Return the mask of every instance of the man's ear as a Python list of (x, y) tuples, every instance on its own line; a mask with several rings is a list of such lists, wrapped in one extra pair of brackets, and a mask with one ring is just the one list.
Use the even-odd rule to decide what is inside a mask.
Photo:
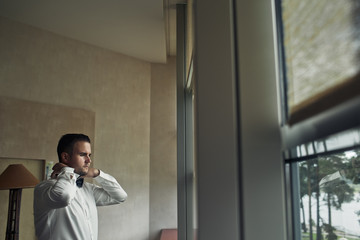
[(61, 155), (62, 162), (66, 164), (69, 162), (70, 158), (69, 154), (65, 152), (62, 152)]

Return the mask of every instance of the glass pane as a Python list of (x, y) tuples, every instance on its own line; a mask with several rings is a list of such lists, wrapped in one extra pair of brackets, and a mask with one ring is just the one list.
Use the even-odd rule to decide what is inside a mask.
[(349, 148), (353, 148), (360, 145), (360, 128), (353, 128), (355, 129), (350, 129), (330, 136), (323, 139), (318, 140), (297, 146), (295, 150), (297, 157), (304, 157), (315, 154), (324, 153), (331, 151), (335, 151), (341, 149)]
[(360, 9), (360, 0), (304, 0), (300, 1), (286, 0), (281, 0), (283, 29), (283, 37), (285, 57), (289, 113), (293, 112), (294, 108), (315, 96), (339, 84), (348, 80), (360, 72), (360, 17), (359, 13)]
[(299, 174), (298, 182), (300, 191), (299, 195), (300, 205), (300, 219), (302, 234), (301, 239), (327, 239), (331, 240), (338, 239), (360, 239), (360, 149), (355, 149), (324, 156), (297, 163)]

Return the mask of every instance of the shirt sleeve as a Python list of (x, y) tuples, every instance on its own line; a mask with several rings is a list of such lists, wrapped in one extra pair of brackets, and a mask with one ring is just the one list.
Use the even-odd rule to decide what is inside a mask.
[(59, 174), (56, 179), (45, 181), (36, 186), (34, 196), (38, 202), (38, 204), (52, 208), (60, 208), (68, 206), (73, 199), (75, 198), (76, 192), (78, 189), (76, 185), (76, 180), (79, 176), (78, 174), (74, 173), (74, 169), (70, 167), (64, 167)]
[(116, 204), (123, 202), (127, 199), (127, 194), (114, 177), (102, 171), (100, 171), (100, 175), (93, 179), (101, 186), (101, 187), (94, 185), (94, 196), (96, 203), (97, 206), (100, 206)]

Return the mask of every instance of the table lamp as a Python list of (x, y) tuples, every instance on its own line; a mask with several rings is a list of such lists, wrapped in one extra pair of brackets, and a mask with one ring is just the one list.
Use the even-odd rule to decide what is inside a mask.
[(22, 188), (30, 188), (36, 186), (40, 181), (34, 176), (21, 164), (10, 164), (4, 171), (0, 176), (0, 190), (10, 190), (9, 195), (9, 203), (7, 223), (6, 236), (5, 240), (19, 240), (19, 228), (20, 208)]

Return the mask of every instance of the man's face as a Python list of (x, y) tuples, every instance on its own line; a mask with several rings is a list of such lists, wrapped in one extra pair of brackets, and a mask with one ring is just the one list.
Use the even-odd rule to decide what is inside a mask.
[(89, 169), (89, 168), (91, 161), (90, 157), (91, 155), (91, 147), (90, 143), (83, 141), (79, 141), (74, 144), (72, 155), (69, 157), (69, 161), (67, 163), (68, 166), (74, 168), (74, 172), (82, 176), (86, 175)]

